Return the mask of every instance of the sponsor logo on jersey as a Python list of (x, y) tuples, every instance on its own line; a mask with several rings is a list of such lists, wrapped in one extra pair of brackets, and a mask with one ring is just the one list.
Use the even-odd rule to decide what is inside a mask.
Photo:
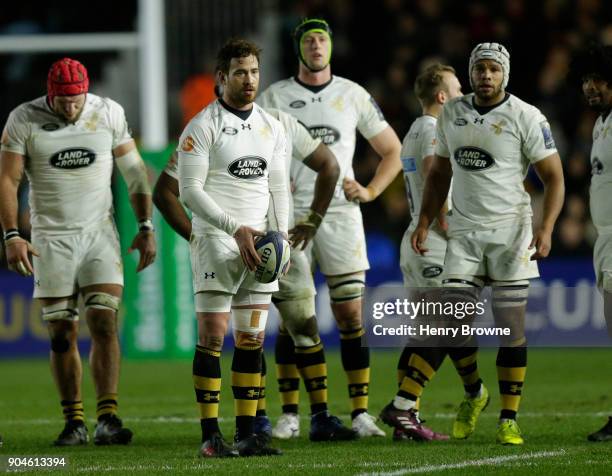
[(423, 269), (422, 274), (424, 278), (433, 278), (438, 276), (442, 274), (443, 270), (443, 268), (439, 266), (430, 266)]
[(229, 126), (227, 126), (222, 129), (223, 134), (224, 133), (230, 135), (235, 135), (239, 132), (238, 131), (236, 128)]
[(181, 150), (185, 152), (191, 152), (194, 148), (195, 142), (192, 136), (188, 135), (183, 141), (181, 145)]
[(593, 158), (591, 163), (592, 167), (592, 175), (600, 175), (603, 173), (603, 169), (604, 167), (602, 162), (596, 157), (594, 158)]
[(59, 129), (60, 128), (59, 124), (53, 123), (47, 123), (42, 126), (42, 128), (43, 130), (48, 131), (54, 131)]
[(484, 170), (492, 166), (495, 162), (492, 156), (486, 151), (480, 148), (467, 146), (468, 147), (461, 147), (455, 150), (454, 155), (455, 160), (459, 166), (466, 170), (473, 171), (477, 171)]
[(340, 137), (340, 132), (336, 129), (330, 126), (324, 125), (315, 125), (308, 128), (310, 135), (314, 138), (320, 138), (324, 144), (328, 146), (333, 144), (339, 141)]
[(412, 157), (401, 157), (401, 160), (404, 172), (405, 173), (413, 172), (417, 170), (416, 159)]
[(95, 161), (96, 155), (93, 150), (85, 148), (70, 148), (58, 152), (51, 156), (50, 160), (50, 164), (54, 167), (62, 169), (75, 169), (89, 166)]
[(304, 107), (306, 106), (306, 102), (302, 100), (296, 100), (292, 102), (288, 105), (292, 108), (296, 108), (295, 109)]
[(255, 156), (244, 156), (230, 163), (227, 170), (233, 176), (240, 179), (251, 180), (262, 177), (267, 167), (267, 163), (263, 158)]
[(465, 119), (461, 117), (455, 119), (454, 124), (458, 126), (463, 126), (467, 125), (468, 121)]
[(544, 144), (546, 149), (553, 149), (555, 148), (555, 144), (550, 127), (550, 125), (545, 121), (544, 121), (540, 123), (540, 125), (544, 141)]

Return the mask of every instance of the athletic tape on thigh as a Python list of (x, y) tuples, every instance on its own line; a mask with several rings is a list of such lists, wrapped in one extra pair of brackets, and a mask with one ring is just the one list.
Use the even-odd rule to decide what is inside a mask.
[(602, 286), (604, 290), (608, 292), (612, 292), (612, 273), (605, 271), (602, 276)]
[(206, 291), (195, 294), (195, 307), (196, 312), (203, 313), (209, 312), (212, 313), (231, 312), (232, 294), (215, 291)]
[(64, 320), (73, 321), (78, 321), (79, 319), (78, 309), (76, 304), (76, 300), (72, 299), (67, 299), (55, 303), (51, 305), (42, 307), (42, 316), (43, 320), (48, 321)]
[(84, 305), (86, 309), (92, 308), (97, 309), (106, 310), (110, 310), (116, 312), (118, 311), (120, 302), (120, 298), (107, 293), (101, 292), (94, 292), (88, 294), (84, 296)]
[(282, 322), (284, 326), (291, 336), (296, 346), (303, 347), (310, 347), (319, 343), (318, 331), (315, 317), (315, 306), (314, 297), (279, 301), (275, 303), (280, 314)]
[(363, 290), (365, 286), (365, 273), (364, 271), (341, 276), (333, 276), (327, 277), (327, 281), (331, 300), (337, 303), (361, 298), (363, 294)]
[(268, 310), (259, 309), (239, 308), (241, 309), (232, 308), (232, 324), (234, 330), (251, 334), (257, 334), (265, 329), (268, 314)]
[(475, 277), (465, 278), (454, 277), (443, 280), (443, 286), (445, 287), (443, 295), (445, 299), (452, 299), (458, 301), (473, 301), (477, 300), (484, 285), (484, 281)]
[(520, 281), (496, 281), (492, 282), (493, 294), (493, 307), (502, 308), (526, 306), (529, 292), (529, 280), (522, 280)]

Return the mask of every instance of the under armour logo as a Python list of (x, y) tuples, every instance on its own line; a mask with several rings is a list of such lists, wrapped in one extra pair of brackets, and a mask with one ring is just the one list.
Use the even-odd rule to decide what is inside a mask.
[(34, 281), (35, 286), (38, 286), (36, 287), (40, 286), (40, 280), (36, 279)]
[(217, 394), (205, 393), (202, 399), (207, 402), (219, 402), (219, 397)]
[(311, 97), (311, 102), (314, 102), (312, 103), (319, 101), (317, 102), (322, 102), (322, 101), (321, 97), (313, 97), (312, 99)]
[(258, 391), (260, 390), (253, 389), (249, 389), (247, 393), (248, 398), (252, 398), (259, 397), (260, 392)]
[(484, 119), (482, 118), (474, 118), (474, 124), (478, 124), (482, 125), (484, 123)]
[(251, 124), (241, 124), (242, 130), (248, 129), (251, 130)]
[(215, 272), (207, 273), (206, 271), (204, 274), (204, 279), (215, 279)]

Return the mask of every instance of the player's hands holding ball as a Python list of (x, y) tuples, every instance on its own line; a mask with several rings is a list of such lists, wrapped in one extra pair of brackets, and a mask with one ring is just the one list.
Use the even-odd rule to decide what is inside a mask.
[(240, 226), (233, 236), (238, 245), (241, 257), (244, 263), (250, 271), (254, 271), (259, 264), (261, 264), (261, 260), (255, 249), (255, 238), (265, 236), (264, 232), (259, 231), (247, 226)]

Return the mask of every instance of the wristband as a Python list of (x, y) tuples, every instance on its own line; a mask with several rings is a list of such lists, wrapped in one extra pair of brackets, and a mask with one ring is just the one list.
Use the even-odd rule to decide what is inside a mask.
[(19, 237), (20, 237), (20, 233), (19, 233), (18, 229), (12, 228), (14, 229), (9, 229), (5, 231), (3, 236), (4, 240), (5, 241), (6, 241), (12, 238)]
[(309, 210), (308, 214), (301, 219), (297, 224), (300, 225), (306, 225), (313, 226), (316, 230), (320, 226), (323, 219), (323, 216), (313, 210)]
[(143, 219), (138, 222), (139, 232), (152, 231), (156, 230), (155, 229), (153, 223), (151, 219)]

